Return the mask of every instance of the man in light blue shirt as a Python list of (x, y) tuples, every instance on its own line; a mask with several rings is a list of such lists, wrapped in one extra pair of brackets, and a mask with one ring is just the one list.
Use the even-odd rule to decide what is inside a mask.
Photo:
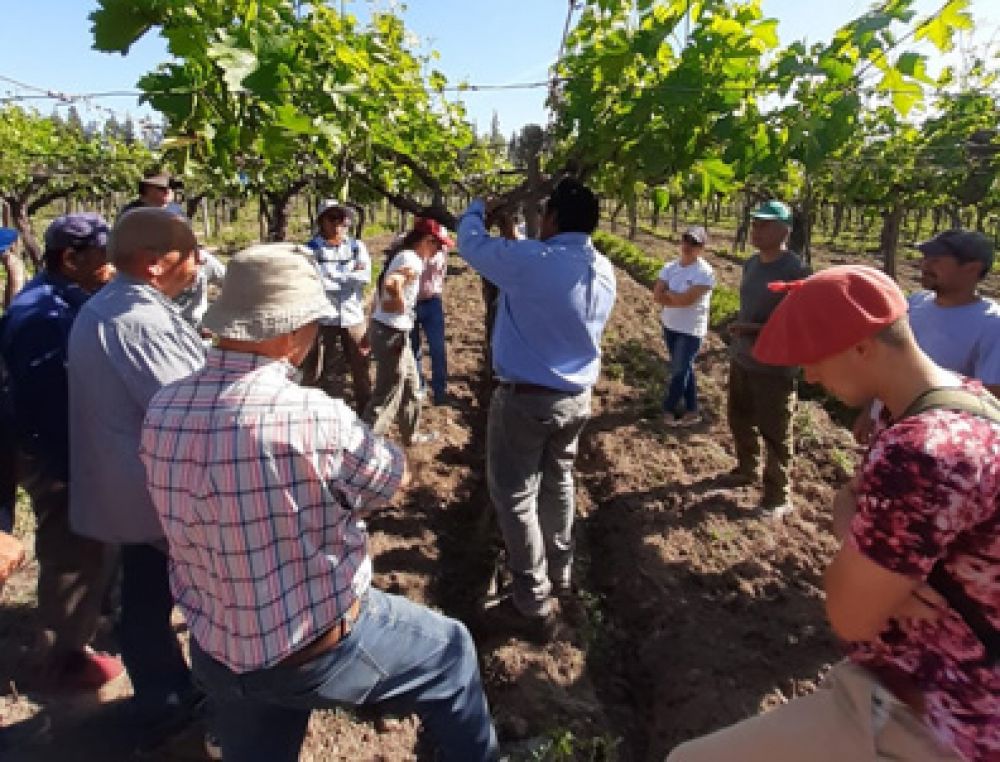
[[(1000, 304), (979, 294), (979, 285), (992, 271), (995, 253), (992, 241), (982, 233), (952, 228), (916, 246), (923, 256), (921, 263), (921, 285), (927, 290), (912, 294), (909, 298), (908, 320), (918, 345), (937, 365), (980, 381), (995, 396), (1000, 397)], [(882, 411), (881, 403), (863, 407), (853, 426), (854, 437), (865, 445), (870, 440), (875, 420)]]
[(1000, 396), (1000, 305), (978, 293), (979, 284), (991, 272), (994, 259), (994, 248), (989, 238), (982, 233), (964, 230), (948, 230), (917, 246), (923, 255), (921, 266), (921, 285), (928, 290), (909, 297), (909, 320), (920, 347), (939, 365), (980, 381), (995, 395)]
[(616, 286), (613, 265), (595, 249), (589, 237), (597, 225), (599, 209), (595, 195), (577, 180), (562, 180), (545, 204), (539, 240), (512, 240), (488, 236), (485, 220), (486, 208), (482, 200), (473, 201), (458, 225), (458, 253), (481, 275), (498, 287), (500, 294), (492, 342), (493, 369), (499, 381), (490, 404), (487, 446), (487, 482), (507, 550), (507, 560), (513, 579), (512, 595), (498, 600), (487, 612), (488, 621), (543, 638), (551, 631), (552, 595), (570, 592), (574, 506), (573, 466), (580, 434), (590, 414), (591, 389), (599, 377), (601, 336), (615, 300)]

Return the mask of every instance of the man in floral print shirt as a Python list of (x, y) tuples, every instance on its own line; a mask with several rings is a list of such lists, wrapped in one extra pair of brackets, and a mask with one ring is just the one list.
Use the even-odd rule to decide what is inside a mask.
[[(808, 381), (820, 384), (846, 404), (855, 406), (873, 398), (881, 399), (892, 417), (875, 435), (856, 476), (834, 501), (833, 528), (842, 545), (825, 573), (826, 609), (832, 628), (847, 644), (847, 660), (833, 667), (822, 687), (773, 711), (677, 748), (669, 760), (951, 760), (1000, 761), (1000, 667), (987, 645), (1000, 629), (1000, 426), (994, 418), (995, 402), (981, 384), (938, 367), (918, 348), (906, 319), (907, 301), (886, 275), (868, 267), (833, 267), (803, 281), (777, 286), (790, 292), (765, 327), (754, 350), (759, 361), (802, 366)], [(965, 389), (964, 410), (944, 405), (927, 408), (920, 403), (935, 389)]]

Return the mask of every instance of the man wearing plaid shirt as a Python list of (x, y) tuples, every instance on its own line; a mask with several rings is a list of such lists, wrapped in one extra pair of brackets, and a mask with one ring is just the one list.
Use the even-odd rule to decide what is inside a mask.
[(144, 424), (141, 454), (147, 470), (149, 488), (169, 542), (172, 591), (190, 626), (193, 670), (212, 698), (226, 762), (297, 760), (311, 709), (367, 704), (395, 712), (417, 712), (445, 760), (493, 760), (496, 755), (496, 738), (480, 679), (474, 644), (462, 623), (370, 587), (372, 571), (363, 516), (384, 505), (409, 480), (402, 451), (364, 426), (344, 402), (294, 383), (289, 376), (304, 359), (330, 306), (304, 250), (287, 244), (256, 245), (233, 257), (218, 299), (205, 315), (204, 326), (220, 337), (202, 370), (165, 388), (152, 399)]

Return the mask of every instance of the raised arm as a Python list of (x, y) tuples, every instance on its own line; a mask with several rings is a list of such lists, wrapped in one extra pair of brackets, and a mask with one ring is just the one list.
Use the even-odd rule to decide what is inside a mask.
[(541, 242), (530, 240), (512, 240), (490, 236), (485, 226), (486, 205), (482, 199), (476, 199), (470, 205), (458, 223), (458, 254), (481, 275), (502, 289), (507, 288), (518, 281), (523, 271), (521, 257), (539, 250), (542, 246)]

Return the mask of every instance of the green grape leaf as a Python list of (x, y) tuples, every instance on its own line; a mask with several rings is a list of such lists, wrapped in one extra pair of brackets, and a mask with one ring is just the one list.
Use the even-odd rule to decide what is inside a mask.
[(157, 12), (158, 3), (154, 0), (99, 0), (98, 9), (90, 13), (88, 18), (92, 23), (91, 29), (94, 40), (94, 49), (105, 52), (117, 52), (123, 55), (127, 54), (132, 45), (163, 18)]
[(231, 92), (240, 92), (244, 90), (243, 82), (257, 67), (257, 58), (253, 51), (228, 42), (218, 42), (208, 47), (207, 54), (223, 70), (223, 79)]

